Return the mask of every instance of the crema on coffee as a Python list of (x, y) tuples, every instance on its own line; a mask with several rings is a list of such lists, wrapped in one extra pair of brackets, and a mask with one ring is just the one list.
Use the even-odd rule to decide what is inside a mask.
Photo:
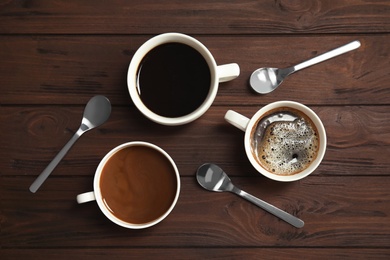
[[(318, 132), (313, 122), (303, 113), (293, 108), (282, 107), (271, 111), (265, 115), (258, 121), (257, 126), (252, 133), (252, 150), (258, 163), (269, 172), (279, 175), (291, 175), (296, 174), (304, 170), (314, 161), (317, 156), (319, 147), (319, 141)], [(290, 118), (290, 120), (275, 121), (271, 123), (267, 119), (270, 118)]]

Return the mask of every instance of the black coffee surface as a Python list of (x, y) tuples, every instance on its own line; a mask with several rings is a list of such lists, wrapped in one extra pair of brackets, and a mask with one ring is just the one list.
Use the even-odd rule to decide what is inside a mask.
[(142, 102), (153, 112), (162, 116), (169, 117), (179, 117), (189, 114), (197, 109), (205, 100), (209, 92), (211, 81), (211, 74), (207, 62), (200, 53), (191, 47), (180, 43), (168, 43), (158, 46), (153, 49), (145, 56), (140, 65), (137, 74), (137, 86)]

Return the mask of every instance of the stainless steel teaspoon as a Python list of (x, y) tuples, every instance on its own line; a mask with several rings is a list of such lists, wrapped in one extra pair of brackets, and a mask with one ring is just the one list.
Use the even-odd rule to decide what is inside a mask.
[(295, 227), (300, 228), (304, 226), (304, 222), (300, 219), (295, 217), (284, 211), (272, 205), (249, 194), (234, 186), (227, 174), (217, 165), (208, 163), (209, 164), (204, 164), (198, 168), (196, 176), (199, 184), (204, 188), (208, 190), (217, 192), (228, 191), (236, 194), (249, 201), (272, 214), (287, 222)]
[(98, 95), (90, 99), (85, 108), (82, 121), (80, 126), (78, 130), (68, 142), (60, 151), (57, 155), (32, 184), (29, 189), (32, 193), (36, 192), (62, 159), (73, 145), (83, 133), (84, 133), (103, 124), (109, 117), (111, 113), (111, 105), (109, 100), (105, 96)]
[(337, 56), (345, 53), (351, 51), (361, 46), (360, 41), (357, 40), (352, 42), (320, 55), (316, 57), (291, 67), (282, 69), (276, 68), (262, 68), (255, 70), (252, 74), (250, 78), (250, 84), (253, 90), (261, 94), (266, 94), (271, 92), (277, 88), (287, 76), (297, 71), (316, 64)]

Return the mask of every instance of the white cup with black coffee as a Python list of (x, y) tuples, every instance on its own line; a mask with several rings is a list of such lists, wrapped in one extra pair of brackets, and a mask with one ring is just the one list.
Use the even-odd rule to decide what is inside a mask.
[(240, 72), (239, 66), (235, 63), (221, 65), (217, 65), (215, 60), (211, 53), (201, 42), (194, 38), (184, 34), (176, 33), (166, 33), (155, 36), (146, 42), (137, 50), (132, 59), (128, 68), (127, 81), (129, 93), (132, 100), (136, 107), (148, 118), (157, 123), (165, 125), (180, 125), (192, 122), (204, 114), (209, 108), (213, 102), (217, 94), (219, 83), (232, 80), (238, 76)]
[(96, 170), (93, 185), (93, 191), (80, 194), (76, 197), (79, 204), (91, 201), (96, 201), (100, 209), (109, 220), (122, 227), (133, 229), (140, 229), (149, 227), (158, 223), (167, 217), (173, 209), (178, 199), (180, 190), (180, 179), (179, 172), (176, 165), (172, 159), (162, 148), (150, 143), (139, 141), (135, 141), (122, 144), (111, 150), (101, 161)]
[(244, 141), (245, 151), (248, 158), (251, 163), (256, 170), (265, 176), (273, 180), (286, 182), (299, 180), (311, 174), (320, 164), (325, 154), (327, 142), (325, 129), (320, 119), (314, 111), (302, 104), (291, 101), (279, 101), (267, 105), (263, 107), (250, 119), (234, 111), (230, 110), (225, 114), (225, 120), (245, 132)]

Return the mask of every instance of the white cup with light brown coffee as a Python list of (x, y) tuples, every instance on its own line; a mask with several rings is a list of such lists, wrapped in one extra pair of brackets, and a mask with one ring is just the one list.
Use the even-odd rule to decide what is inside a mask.
[(79, 204), (91, 201), (96, 201), (100, 209), (107, 218), (116, 224), (123, 227), (133, 229), (140, 229), (149, 227), (158, 223), (167, 217), (173, 209), (178, 199), (180, 190), (180, 178), (178, 169), (172, 158), (161, 148), (153, 144), (139, 141), (135, 141), (122, 144), (116, 147), (106, 154), (98, 166), (95, 173), (93, 185), (93, 191), (77, 195), (77, 201)]
[(325, 129), (320, 119), (314, 111), (302, 104), (291, 101), (279, 101), (267, 105), (258, 110), (252, 118), (250, 119), (234, 111), (230, 110), (225, 114), (225, 119), (231, 124), (245, 132), (244, 143), (246, 155), (253, 166), (259, 173), (271, 179), (278, 181), (287, 182), (299, 180), (311, 174), (320, 164), (325, 154), (327, 142)]

